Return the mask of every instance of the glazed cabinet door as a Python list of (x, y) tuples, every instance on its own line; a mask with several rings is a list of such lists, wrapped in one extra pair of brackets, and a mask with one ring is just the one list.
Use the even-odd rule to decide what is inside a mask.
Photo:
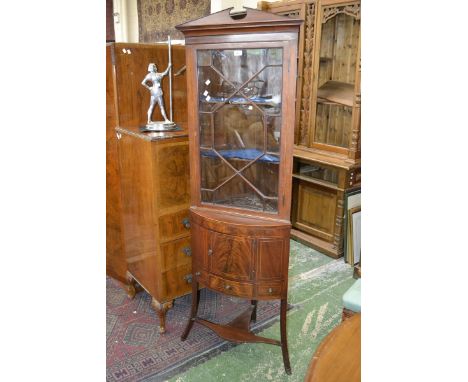
[(252, 275), (253, 265), (253, 240), (248, 238), (227, 235), (215, 232), (210, 232), (210, 247), (208, 250), (210, 272), (223, 277), (240, 280), (250, 280)]
[(309, 146), (320, 149), (348, 155), (354, 139), (353, 135), (358, 134), (356, 123), (358, 119), (356, 105), (360, 97), (358, 96), (359, 80), (356, 75), (359, 64), (360, 29), (360, 1), (352, 1), (347, 4), (333, 3), (322, 1), (319, 6), (317, 20), (315, 27), (314, 76), (315, 79), (311, 105), (311, 138)]
[(285, 274), (286, 274), (284, 266), (287, 254), (286, 249), (286, 239), (270, 238), (266, 238), (257, 240), (258, 253), (257, 280), (261, 281), (272, 280), (279, 280), (283, 279)]

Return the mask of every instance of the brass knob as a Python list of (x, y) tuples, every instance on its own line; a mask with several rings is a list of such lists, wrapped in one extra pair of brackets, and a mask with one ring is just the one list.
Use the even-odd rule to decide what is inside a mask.
[(189, 218), (184, 218), (182, 221), (182, 223), (186, 229), (190, 229), (190, 222)]
[(232, 287), (231, 286), (226, 284), (225, 287), (226, 290), (230, 290)]
[(182, 251), (185, 255), (189, 257), (192, 256), (191, 248), (189, 247), (184, 247), (182, 250)]
[(213, 253), (212, 249), (209, 249), (208, 251), (208, 255), (211, 256)]
[(192, 274), (189, 274), (184, 276), (184, 280), (188, 283), (192, 283)]
[(196, 276), (200, 276), (201, 273), (200, 272), (196, 272), (195, 275)]
[(270, 294), (273, 292), (272, 288), (269, 288), (268, 291)]

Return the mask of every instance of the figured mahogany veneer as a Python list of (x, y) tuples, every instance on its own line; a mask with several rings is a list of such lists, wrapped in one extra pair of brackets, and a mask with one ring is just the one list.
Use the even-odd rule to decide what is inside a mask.
[(191, 207), (190, 214), (192, 225), (192, 246), (197, 255), (193, 265), (193, 271), (197, 282), (223, 293), (255, 300), (286, 299), (287, 295), (287, 278), (283, 277), (287, 273), (289, 257), (289, 241), (290, 223), (224, 213), (207, 209)]
[(188, 144), (186, 132), (158, 133), (140, 133), (138, 127), (116, 129), (119, 152), (121, 182), (123, 237), (128, 273), (129, 291), (130, 297), (136, 293), (135, 287), (140, 286), (153, 297), (152, 305), (159, 315), (161, 333), (165, 332), (165, 318), (167, 310), (172, 307), (174, 298), (190, 293), (192, 273), (189, 214), (189, 187)]

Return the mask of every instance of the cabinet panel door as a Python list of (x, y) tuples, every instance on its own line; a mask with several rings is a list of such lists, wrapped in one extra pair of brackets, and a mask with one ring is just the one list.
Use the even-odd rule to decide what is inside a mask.
[(281, 279), (283, 275), (284, 239), (258, 239), (258, 262), (257, 279), (262, 280)]
[(293, 226), (299, 229), (331, 242), (334, 234), (337, 199), (337, 191), (303, 181), (299, 181), (297, 185), (297, 209), (294, 217)]
[(247, 238), (231, 236), (214, 232), (211, 232), (211, 246), (208, 252), (210, 260), (210, 272), (226, 277), (239, 280), (247, 280), (251, 279), (253, 257), (252, 248), (253, 240)]

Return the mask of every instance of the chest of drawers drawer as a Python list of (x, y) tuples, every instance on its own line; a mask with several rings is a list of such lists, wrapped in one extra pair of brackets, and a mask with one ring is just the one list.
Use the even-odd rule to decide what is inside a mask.
[(281, 281), (276, 283), (263, 283), (258, 285), (257, 288), (257, 297), (263, 299), (276, 299), (281, 298), (282, 294), (282, 285)]
[(190, 237), (185, 237), (177, 240), (164, 243), (160, 245), (161, 257), (161, 270), (165, 271), (176, 268), (183, 265), (191, 265), (192, 257), (192, 252), (190, 244)]
[(228, 280), (223, 278), (212, 275), (210, 275), (209, 280), (209, 287), (213, 289), (223, 293), (228, 294), (235, 296), (249, 298), (253, 298), (253, 287), (252, 283), (244, 282), (240, 282)]
[(165, 241), (172, 240), (176, 239), (182, 236), (190, 234), (190, 229), (189, 210), (182, 210), (174, 213), (167, 214), (160, 216), (158, 220), (159, 228), (159, 236), (161, 241)]

